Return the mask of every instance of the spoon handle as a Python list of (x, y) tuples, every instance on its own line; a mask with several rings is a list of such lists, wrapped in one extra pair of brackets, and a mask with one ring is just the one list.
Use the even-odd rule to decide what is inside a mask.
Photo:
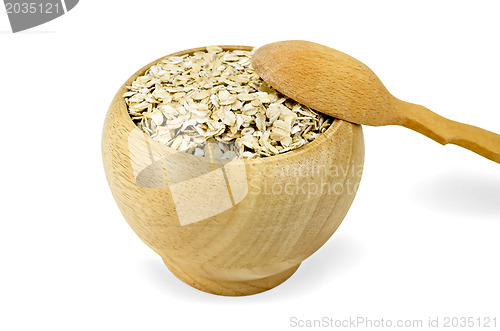
[(403, 126), (418, 132), (442, 144), (454, 144), (470, 150), (478, 154), (495, 162), (500, 163), (500, 135), (477, 127), (450, 120), (437, 114), (422, 106), (410, 103), (403, 102), (400, 105), (401, 114), (403, 119), (400, 124)]

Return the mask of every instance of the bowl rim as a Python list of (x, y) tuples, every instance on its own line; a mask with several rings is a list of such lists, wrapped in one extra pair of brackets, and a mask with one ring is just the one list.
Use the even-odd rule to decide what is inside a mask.
[[(303, 153), (307, 153), (310, 149), (315, 148), (319, 145), (330, 141), (332, 137), (338, 130), (347, 125), (357, 125), (335, 118), (328, 129), (312, 141), (298, 148), (282, 154), (250, 159), (236, 159), (242, 161), (246, 164), (251, 165), (256, 164), (282, 161), (283, 158), (296, 157)], [(138, 128), (130, 116), (123, 94), (127, 91), (127, 87), (138, 77), (142, 75), (152, 66), (156, 64), (166, 57), (173, 56), (179, 56), (187, 54), (192, 54), (199, 51), (205, 51), (207, 46), (203, 47), (200, 47), (188, 49), (165, 55), (149, 63), (137, 71), (125, 81), (116, 94), (113, 104), (117, 107), (127, 121), (127, 126), (131, 126), (133, 128)], [(234, 45), (216, 45), (224, 50), (239, 50), (250, 51), (256, 48), (252, 46)], [(157, 145), (162, 149), (164, 149), (170, 152), (178, 152), (178, 151), (156, 141), (149, 136), (146, 135), (150, 143)]]

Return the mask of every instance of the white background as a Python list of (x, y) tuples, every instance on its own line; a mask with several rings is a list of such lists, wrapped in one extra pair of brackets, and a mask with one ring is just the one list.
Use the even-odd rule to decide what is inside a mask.
[(262, 45), (277, 40), (300, 39), (315, 41), (346, 52), (368, 65), (396, 97), (423, 105), (447, 117), (500, 133), (500, 36), (499, 3), (495, 1), (247, 1), (86, 1), (82, 1), (69, 13), (49, 23), (18, 34), (10, 33), (6, 14), (0, 12), (0, 100), (2, 119), (1, 138), (0, 309), (0, 330), (289, 330), (291, 316), (303, 319), (366, 317), (373, 319), (424, 319), (449, 316), (496, 317), (500, 327), (500, 165), (455, 146), (442, 146), (421, 135), (400, 127), (365, 127), (366, 151), (365, 171), (358, 195), (343, 223), (328, 243), (302, 265), (293, 277), (274, 290), (248, 297), (220, 297), (200, 292), (179, 281), (166, 268), (159, 257), (139, 240), (123, 219), (107, 186), (101, 161), (100, 143), (102, 126), (107, 108), (119, 86), (136, 70), (156, 58), (183, 49), (214, 44)]

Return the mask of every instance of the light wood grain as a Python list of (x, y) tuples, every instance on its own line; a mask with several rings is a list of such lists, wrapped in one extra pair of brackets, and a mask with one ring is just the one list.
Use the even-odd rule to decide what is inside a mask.
[(252, 64), (257, 73), (268, 83), (276, 89), (298, 101), (318, 111), (353, 123), (376, 126), (391, 125), (400, 125), (421, 133), (442, 144), (456, 144), (496, 162), (500, 162), (500, 135), (472, 126), (452, 121), (436, 114), (422, 106), (402, 101), (391, 95), (379, 79), (366, 65), (346, 54), (323, 45), (305, 41), (292, 40), (268, 44), (257, 49), (252, 60)]
[[(258, 293), (277, 286), (293, 274), (303, 260), (307, 258), (323, 245), (337, 229), (347, 212), (355, 196), (353, 189), (360, 181), (364, 155), (364, 144), (361, 126), (337, 119), (328, 130), (314, 141), (299, 149), (282, 155), (243, 161), (244, 177), (248, 182), (248, 191), (241, 200), (227, 209), (207, 218), (182, 225), (173, 194), (172, 178), (164, 178), (165, 162), (170, 162), (172, 155), (179, 156), (194, 173), (203, 167), (199, 157), (177, 152), (142, 135), (129, 117), (123, 95), (128, 85), (158, 60), (141, 69), (126, 81), (114, 97), (105, 120), (102, 141), (102, 150), (105, 173), (113, 196), (124, 217), (135, 232), (146, 244), (162, 257), (166, 265), (179, 279), (192, 286), (206, 292), (222, 295), (246, 295)], [(196, 197), (185, 195), (184, 200), (194, 206), (202, 206), (223, 194), (215, 188), (219, 183), (209, 183)], [(304, 187), (312, 184), (336, 186), (337, 190), (290, 190), (286, 193), (276, 194), (266, 188)], [(232, 162), (224, 166), (227, 173), (241, 170), (241, 164)], [(244, 46), (221, 46), (225, 49), (251, 49)], [(191, 53), (201, 48), (180, 52), (173, 55)], [(300, 168), (303, 174), (293, 173)]]

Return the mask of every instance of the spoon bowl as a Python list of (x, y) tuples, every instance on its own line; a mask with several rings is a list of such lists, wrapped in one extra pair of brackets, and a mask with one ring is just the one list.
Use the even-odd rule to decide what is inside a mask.
[(265, 45), (257, 49), (252, 59), (252, 65), (261, 78), (279, 91), (295, 100), (323, 113), (355, 123), (376, 126), (394, 124), (398, 119), (397, 104), (399, 100), (392, 96), (374, 73), (365, 65), (349, 55), (322, 45), (305, 41), (285, 41)]

